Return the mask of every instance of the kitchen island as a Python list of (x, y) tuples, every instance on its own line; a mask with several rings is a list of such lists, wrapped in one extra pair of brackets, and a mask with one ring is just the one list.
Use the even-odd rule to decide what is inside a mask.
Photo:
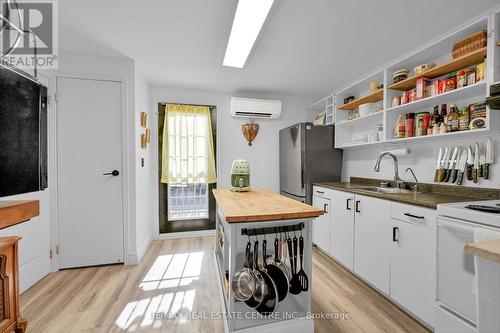
[[(311, 304), (312, 260), (312, 223), (315, 218), (323, 214), (322, 210), (269, 191), (260, 189), (254, 189), (248, 192), (235, 192), (225, 189), (217, 189), (213, 191), (217, 204), (215, 260), (218, 276), (223, 320), (225, 332), (262, 332), (277, 333), (284, 332), (291, 333), (314, 332), (314, 320), (310, 315)], [(267, 254), (274, 254), (274, 243), (276, 239), (281, 240), (301, 236), (304, 240), (303, 269), (309, 280), (309, 288), (297, 294), (288, 293), (272, 313), (262, 314), (244, 302), (236, 300), (230, 284), (233, 276), (238, 269), (242, 268), (245, 260), (245, 252), (248, 241), (253, 245), (257, 239), (261, 245), (265, 239), (268, 243)], [(300, 257), (296, 256), (298, 268), (296, 271), (300, 270)], [(259, 247), (259, 256), (262, 257), (262, 247)], [(289, 260), (283, 260), (288, 264)]]

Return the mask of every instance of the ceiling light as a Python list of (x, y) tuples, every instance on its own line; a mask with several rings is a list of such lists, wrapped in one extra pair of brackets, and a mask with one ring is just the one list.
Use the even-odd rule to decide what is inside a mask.
[(243, 68), (269, 12), (273, 4), (274, 0), (239, 0), (236, 11), (229, 39), (223, 63), (224, 66)]

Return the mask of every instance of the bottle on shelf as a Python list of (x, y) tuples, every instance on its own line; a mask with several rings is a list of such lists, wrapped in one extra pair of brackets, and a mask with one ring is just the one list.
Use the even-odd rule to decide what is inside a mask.
[(442, 123), (445, 123), (443, 124), (448, 125), (448, 121), (447, 116), (448, 116), (447, 109), (447, 104), (442, 104), (440, 114), (443, 120)]
[(459, 117), (459, 130), (462, 131), (469, 130), (470, 128), (469, 129), (470, 116), (469, 107), (466, 106), (462, 108)]
[(431, 120), (431, 126), (434, 127), (434, 126), (443, 122), (443, 118), (439, 112), (439, 105), (435, 105), (434, 108), (433, 114)]
[(458, 131), (459, 129), (459, 116), (456, 104), (450, 104), (450, 111), (447, 117), (447, 125), (449, 129), (450, 132)]
[(405, 116), (404, 114), (400, 114), (397, 119), (394, 129), (394, 137), (397, 138), (404, 138), (405, 136)]

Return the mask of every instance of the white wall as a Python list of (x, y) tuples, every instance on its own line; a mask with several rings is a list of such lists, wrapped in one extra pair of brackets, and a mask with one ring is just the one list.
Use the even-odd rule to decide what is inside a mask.
[[(153, 239), (157, 238), (159, 226), (158, 219), (158, 213), (156, 210), (154, 191), (156, 184), (157, 178), (154, 173), (153, 156), (156, 152), (151, 146), (147, 149), (142, 149), (140, 143), (141, 134), (145, 134), (145, 129), (140, 126), (140, 116), (141, 112), (148, 112), (147, 128), (151, 128), (155, 118), (150, 106), (149, 84), (140, 70), (136, 66), (135, 71), (135, 146), (136, 198), (136, 215), (135, 219), (136, 223), (137, 255), (138, 261), (140, 261)], [(144, 167), (141, 166), (141, 158), (144, 158)]]
[[(386, 157), (382, 160), (379, 174), (373, 171), (375, 162), (381, 151), (407, 147), (411, 150), (409, 155), (398, 157), (399, 161), (399, 169), (400, 177), (405, 181), (413, 181), (411, 174), (405, 172), (406, 168), (411, 167), (415, 173), (419, 181), (423, 183), (433, 183), (434, 173), (439, 147), (454, 146), (460, 145), (464, 146), (468, 145), (472, 145), (476, 142), (481, 143), (484, 150), (487, 138), (481, 137), (475, 139), (455, 141), (443, 141), (440, 143), (421, 143), (409, 145), (389, 145), (372, 148), (365, 148), (344, 150), (344, 154), (342, 178), (343, 181), (349, 181), (349, 177), (361, 177), (381, 179), (393, 179), (394, 175), (392, 158)], [(464, 186), (490, 187), (494, 187), (498, 188), (500, 184), (500, 164), (496, 163), (491, 166), (491, 172), (490, 180), (485, 180), (481, 179), (477, 185), (466, 180)], [(499, 137), (493, 137), (497, 146), (500, 144)]]
[[(243, 93), (234, 95), (244, 97), (281, 99), (283, 108), (281, 117), (276, 120), (265, 119), (257, 121), (260, 125), (259, 133), (253, 142), (253, 146), (248, 146), (240, 126), (248, 120), (241, 118), (230, 117), (230, 98), (232, 94), (188, 89), (182, 89), (160, 86), (151, 86), (151, 110), (157, 112), (158, 102), (212, 105), (217, 106), (217, 136), (218, 146), (217, 151), (218, 165), (217, 169), (218, 177), (218, 187), (230, 187), (230, 172), (232, 161), (236, 159), (247, 159), (250, 163), (252, 187), (264, 188), (274, 191), (279, 191), (279, 148), (278, 144), (279, 130), (295, 123), (311, 119), (312, 115), (307, 113), (304, 109), (313, 98), (288, 95), (253, 94)], [(157, 151), (157, 137), (158, 133), (157, 118), (155, 113), (153, 128), (153, 149)], [(157, 160), (154, 163), (157, 168)]]

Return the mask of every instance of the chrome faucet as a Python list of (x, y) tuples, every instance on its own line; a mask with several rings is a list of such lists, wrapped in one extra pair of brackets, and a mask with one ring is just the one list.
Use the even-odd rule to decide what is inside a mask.
[(406, 170), (406, 172), (410, 171), (415, 181), (415, 184), (413, 186), (413, 192), (418, 192), (418, 188), (419, 184), (418, 180), (413, 170), (409, 167)]
[(381, 154), (380, 154), (376, 162), (374, 169), (375, 173), (380, 171), (380, 163), (383, 157), (387, 155), (393, 158), (394, 162), (394, 179), (397, 188), (401, 188), (403, 184), (403, 180), (399, 177), (398, 166), (398, 161), (397, 157), (393, 154), (389, 152), (385, 152)]

